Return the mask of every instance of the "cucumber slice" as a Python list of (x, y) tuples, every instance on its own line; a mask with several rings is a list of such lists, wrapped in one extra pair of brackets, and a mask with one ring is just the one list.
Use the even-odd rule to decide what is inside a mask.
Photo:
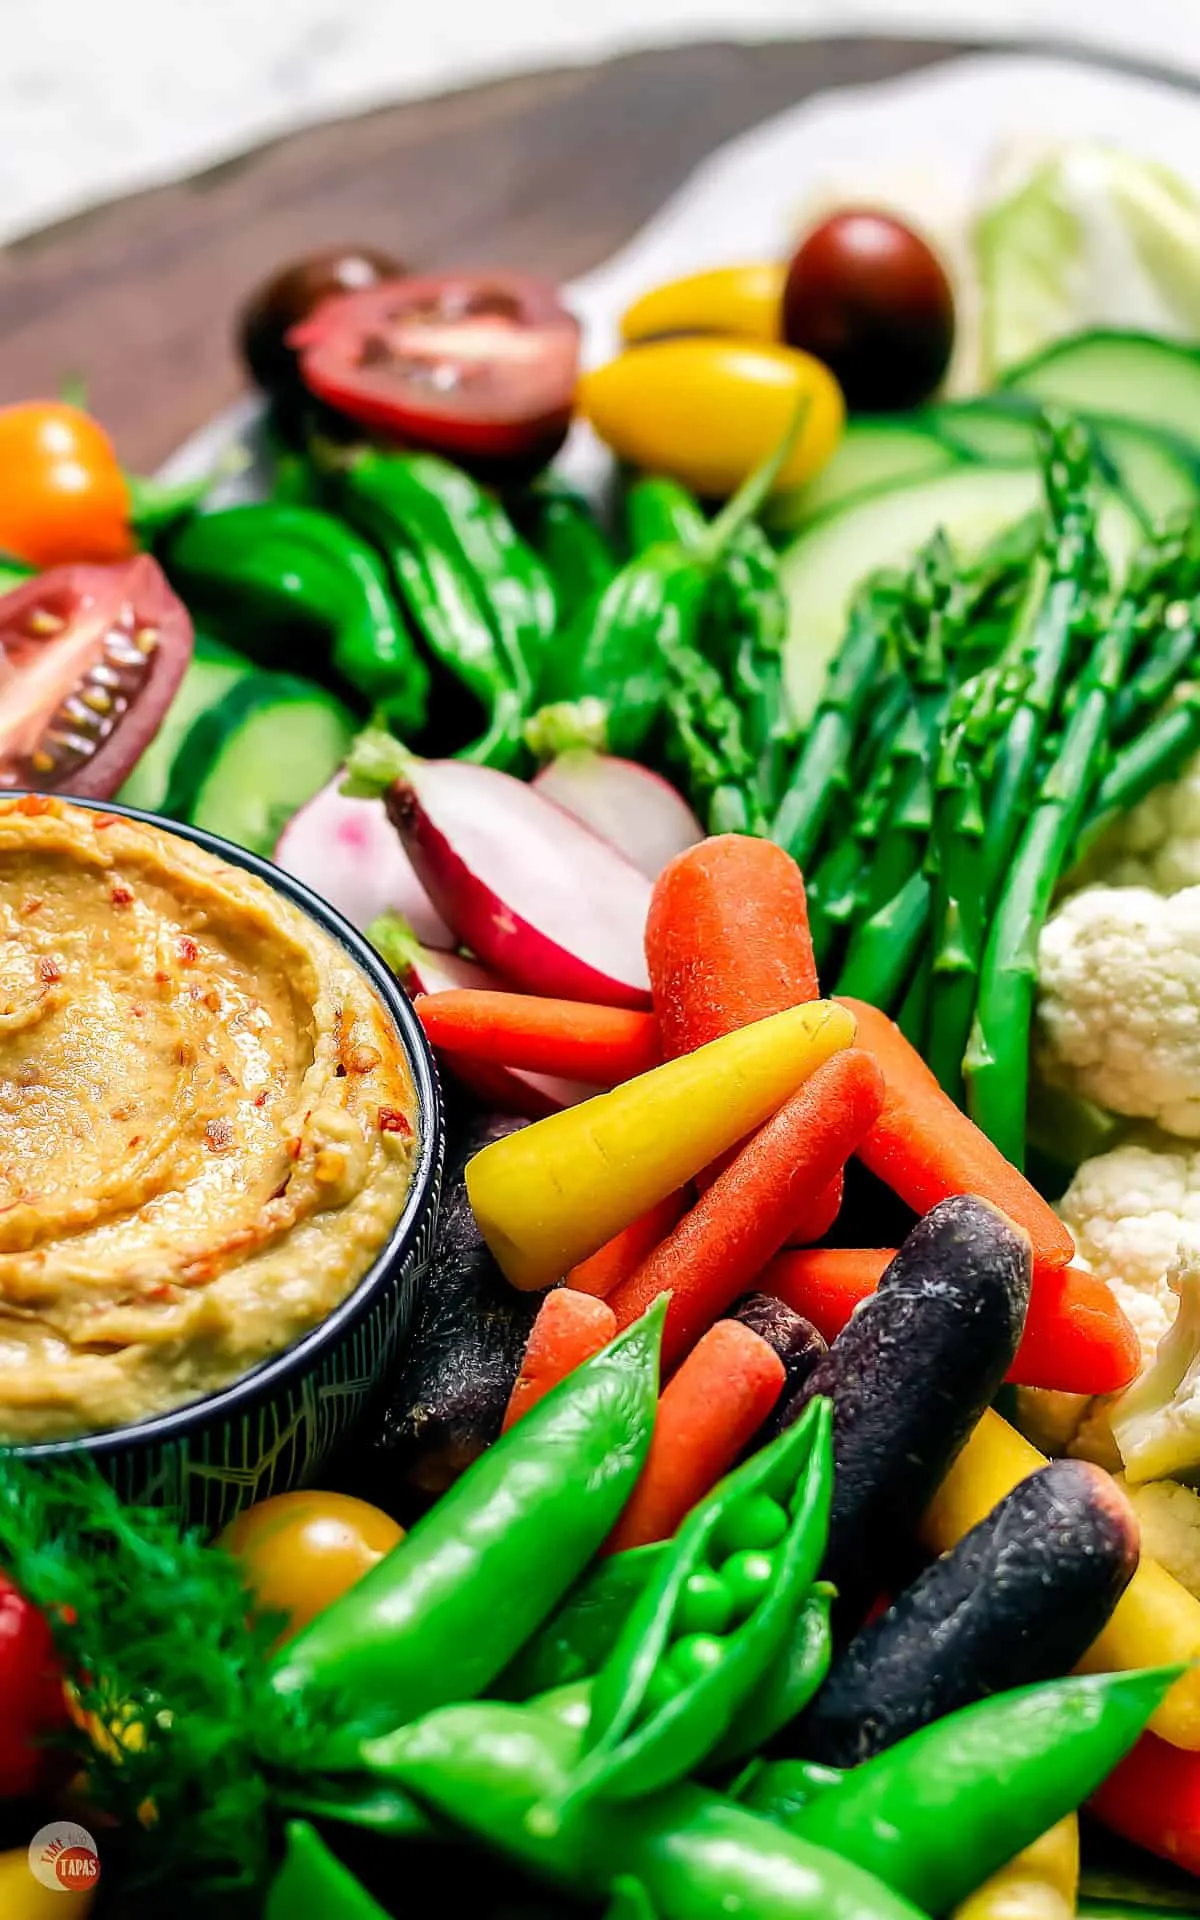
[(168, 814), (220, 835), (253, 852), (270, 855), (287, 821), (332, 778), (345, 758), (356, 729), (354, 719), (336, 698), (310, 683), (284, 675), (256, 673), (242, 679), (194, 721), (176, 758), (166, 803)]
[(1166, 516), (1183, 512), (1193, 514), (1200, 510), (1200, 459), (1185, 442), (1130, 420), (1096, 418), (1093, 423), (1104, 455), (1108, 457), (1119, 485), (1152, 525)]
[[(791, 611), (786, 664), (788, 690), (799, 721), (807, 725), (819, 697), (825, 669), (841, 638), (852, 594), (858, 582), (877, 567), (902, 564), (941, 526), (961, 553), (970, 557), (1004, 529), (1044, 505), (1040, 471), (1034, 466), (965, 466), (947, 473), (866, 494), (826, 512), (793, 540), (781, 556), (781, 576)], [(1113, 572), (1121, 576), (1144, 533), (1138, 517), (1122, 498), (1113, 491), (1102, 509), (1101, 538)]]
[(939, 438), (924, 421), (924, 416), (897, 418), (862, 416), (849, 420), (839, 446), (827, 465), (808, 483), (772, 499), (764, 517), (769, 531), (776, 536), (794, 531), (825, 510), (855, 494), (911, 478), (928, 477), (961, 463), (962, 453)]
[(1103, 331), (1079, 335), (1050, 347), (1044, 353), (1003, 374), (1002, 389), (1090, 414), (1127, 419), (1200, 444), (1200, 351), (1153, 336), (1129, 332)]
[(175, 757), (195, 721), (206, 710), (216, 704), (240, 680), (253, 672), (250, 662), (207, 636), (197, 634), (193, 658), (158, 730), (116, 796), (124, 804), (157, 813), (165, 810)]
[[(1195, 511), (1200, 502), (1200, 461), (1186, 442), (1140, 422), (1108, 414), (1090, 413), (1083, 416), (1094, 431), (1101, 452), (1108, 462), (1111, 475), (1150, 524), (1176, 511)], [(1036, 413), (1032, 404), (1015, 397), (943, 404), (929, 410), (934, 425), (947, 439), (978, 459), (1032, 462), (1037, 452)]]
[(951, 444), (973, 459), (1010, 464), (1029, 464), (1036, 460), (1037, 440), (1034, 409), (1030, 403), (986, 399), (981, 401), (947, 402), (928, 408), (927, 413), (932, 427)]

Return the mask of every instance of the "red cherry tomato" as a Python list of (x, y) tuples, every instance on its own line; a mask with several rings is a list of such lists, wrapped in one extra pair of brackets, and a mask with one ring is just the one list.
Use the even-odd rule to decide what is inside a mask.
[(185, 672), (192, 650), (192, 622), (152, 557), (141, 555), (125, 564), (110, 566), (66, 566), (37, 576), (0, 599), (0, 786), (107, 799), (114, 794), (156, 732)]
[(953, 347), (955, 314), (952, 290), (943, 266), (926, 242), (896, 218), (872, 210), (846, 210), (827, 219), (806, 237), (791, 261), (783, 293), (783, 319), (785, 340), (822, 360), (835, 374), (852, 410), (889, 411), (916, 405), (931, 394), (944, 376)]
[(53, 1771), (53, 1759), (45, 1744), (47, 1736), (66, 1725), (68, 1717), (62, 1674), (56, 1659), (49, 1625), (41, 1612), (29, 1603), (13, 1584), (0, 1573), (0, 1799), (21, 1798), (36, 1791)]
[(578, 368), (579, 328), (548, 281), (509, 273), (471, 273), (400, 279), (329, 299), (288, 335), (288, 343), (299, 351), (301, 376), (313, 394), (355, 419), (415, 444), (464, 461), (543, 463), (561, 445), (569, 423)]

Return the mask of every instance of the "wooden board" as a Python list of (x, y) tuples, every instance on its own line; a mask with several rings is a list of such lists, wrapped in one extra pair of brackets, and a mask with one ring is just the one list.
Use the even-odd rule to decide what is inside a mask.
[(726, 140), (822, 88), (885, 79), (970, 50), (959, 42), (827, 39), (756, 46), (705, 45), (634, 55), (596, 67), (525, 77), (389, 109), (300, 133), (183, 183), (127, 198), (35, 235), (0, 254), (0, 402), (57, 391), (65, 377), (79, 377), (129, 466), (145, 472), (241, 390), (241, 372), (231, 343), (234, 315), (247, 290), (282, 262), (331, 242), (377, 243), (419, 267), (505, 263), (566, 280), (598, 264), (625, 242), (709, 152)]

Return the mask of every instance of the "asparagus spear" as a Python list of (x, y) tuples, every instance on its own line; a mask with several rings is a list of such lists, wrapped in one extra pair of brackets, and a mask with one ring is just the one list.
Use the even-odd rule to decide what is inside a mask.
[(1114, 756), (1110, 769), (1098, 787), (1075, 849), (1076, 858), (1083, 858), (1115, 821), (1160, 785), (1176, 778), (1192, 755), (1200, 749), (1200, 686), (1190, 685), (1180, 690), (1177, 700), (1148, 724), (1145, 729)]
[(962, 1094), (962, 1061), (970, 1031), (985, 935), (984, 904), (980, 881), (985, 828), (977, 755), (967, 741), (965, 720), (960, 720), (944, 737), (936, 771), (933, 841), (937, 870), (931, 912), (933, 946), (926, 1057), (942, 1088), (957, 1101)]
[(893, 575), (873, 577), (854, 599), (845, 640), (830, 664), (820, 702), (791, 773), (771, 828), (771, 836), (806, 870), (817, 851), (837, 798), (849, 788), (849, 770), (854, 745), (888, 652), (889, 637), (898, 599), (898, 583)]
[(1078, 696), (1019, 843), (992, 922), (981, 969), (977, 1008), (965, 1062), (969, 1111), (980, 1126), (1016, 1167), (1023, 1165), (1031, 1029), (1036, 980), (1038, 942), (1060, 874), (1070, 854), (1102, 770), (1109, 739), (1114, 698), (1123, 680), (1138, 628), (1129, 599), (1125, 599), (1093, 649), (1080, 678)]
[(864, 1000), (890, 1013), (906, 986), (917, 963), (928, 929), (931, 900), (930, 880), (918, 869), (903, 882), (897, 893), (859, 925), (852, 938), (835, 988), (836, 993)]
[(988, 804), (982, 880), (985, 902), (990, 906), (1006, 873), (1029, 806), (1044, 738), (1059, 704), (1075, 646), (1086, 625), (1103, 572), (1096, 536), (1099, 487), (1089, 436), (1079, 423), (1047, 414), (1044, 471), (1050, 514), (1048, 543), (1031, 570), (1026, 600), (1017, 621), (1014, 651), (1027, 659), (1031, 670), (1026, 694), (1013, 714), (996, 755)]

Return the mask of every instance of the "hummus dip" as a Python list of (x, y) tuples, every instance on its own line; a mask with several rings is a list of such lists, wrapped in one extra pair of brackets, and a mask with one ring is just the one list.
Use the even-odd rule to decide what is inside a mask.
[(315, 1326), (347, 1295), (381, 1249), (404, 1205), (415, 1155), (415, 1096), (396, 1029), (369, 982), (332, 938), (265, 883), (159, 828), (37, 797), (0, 801), (0, 1441), (30, 1442), (112, 1428), (179, 1405), (226, 1385)]

